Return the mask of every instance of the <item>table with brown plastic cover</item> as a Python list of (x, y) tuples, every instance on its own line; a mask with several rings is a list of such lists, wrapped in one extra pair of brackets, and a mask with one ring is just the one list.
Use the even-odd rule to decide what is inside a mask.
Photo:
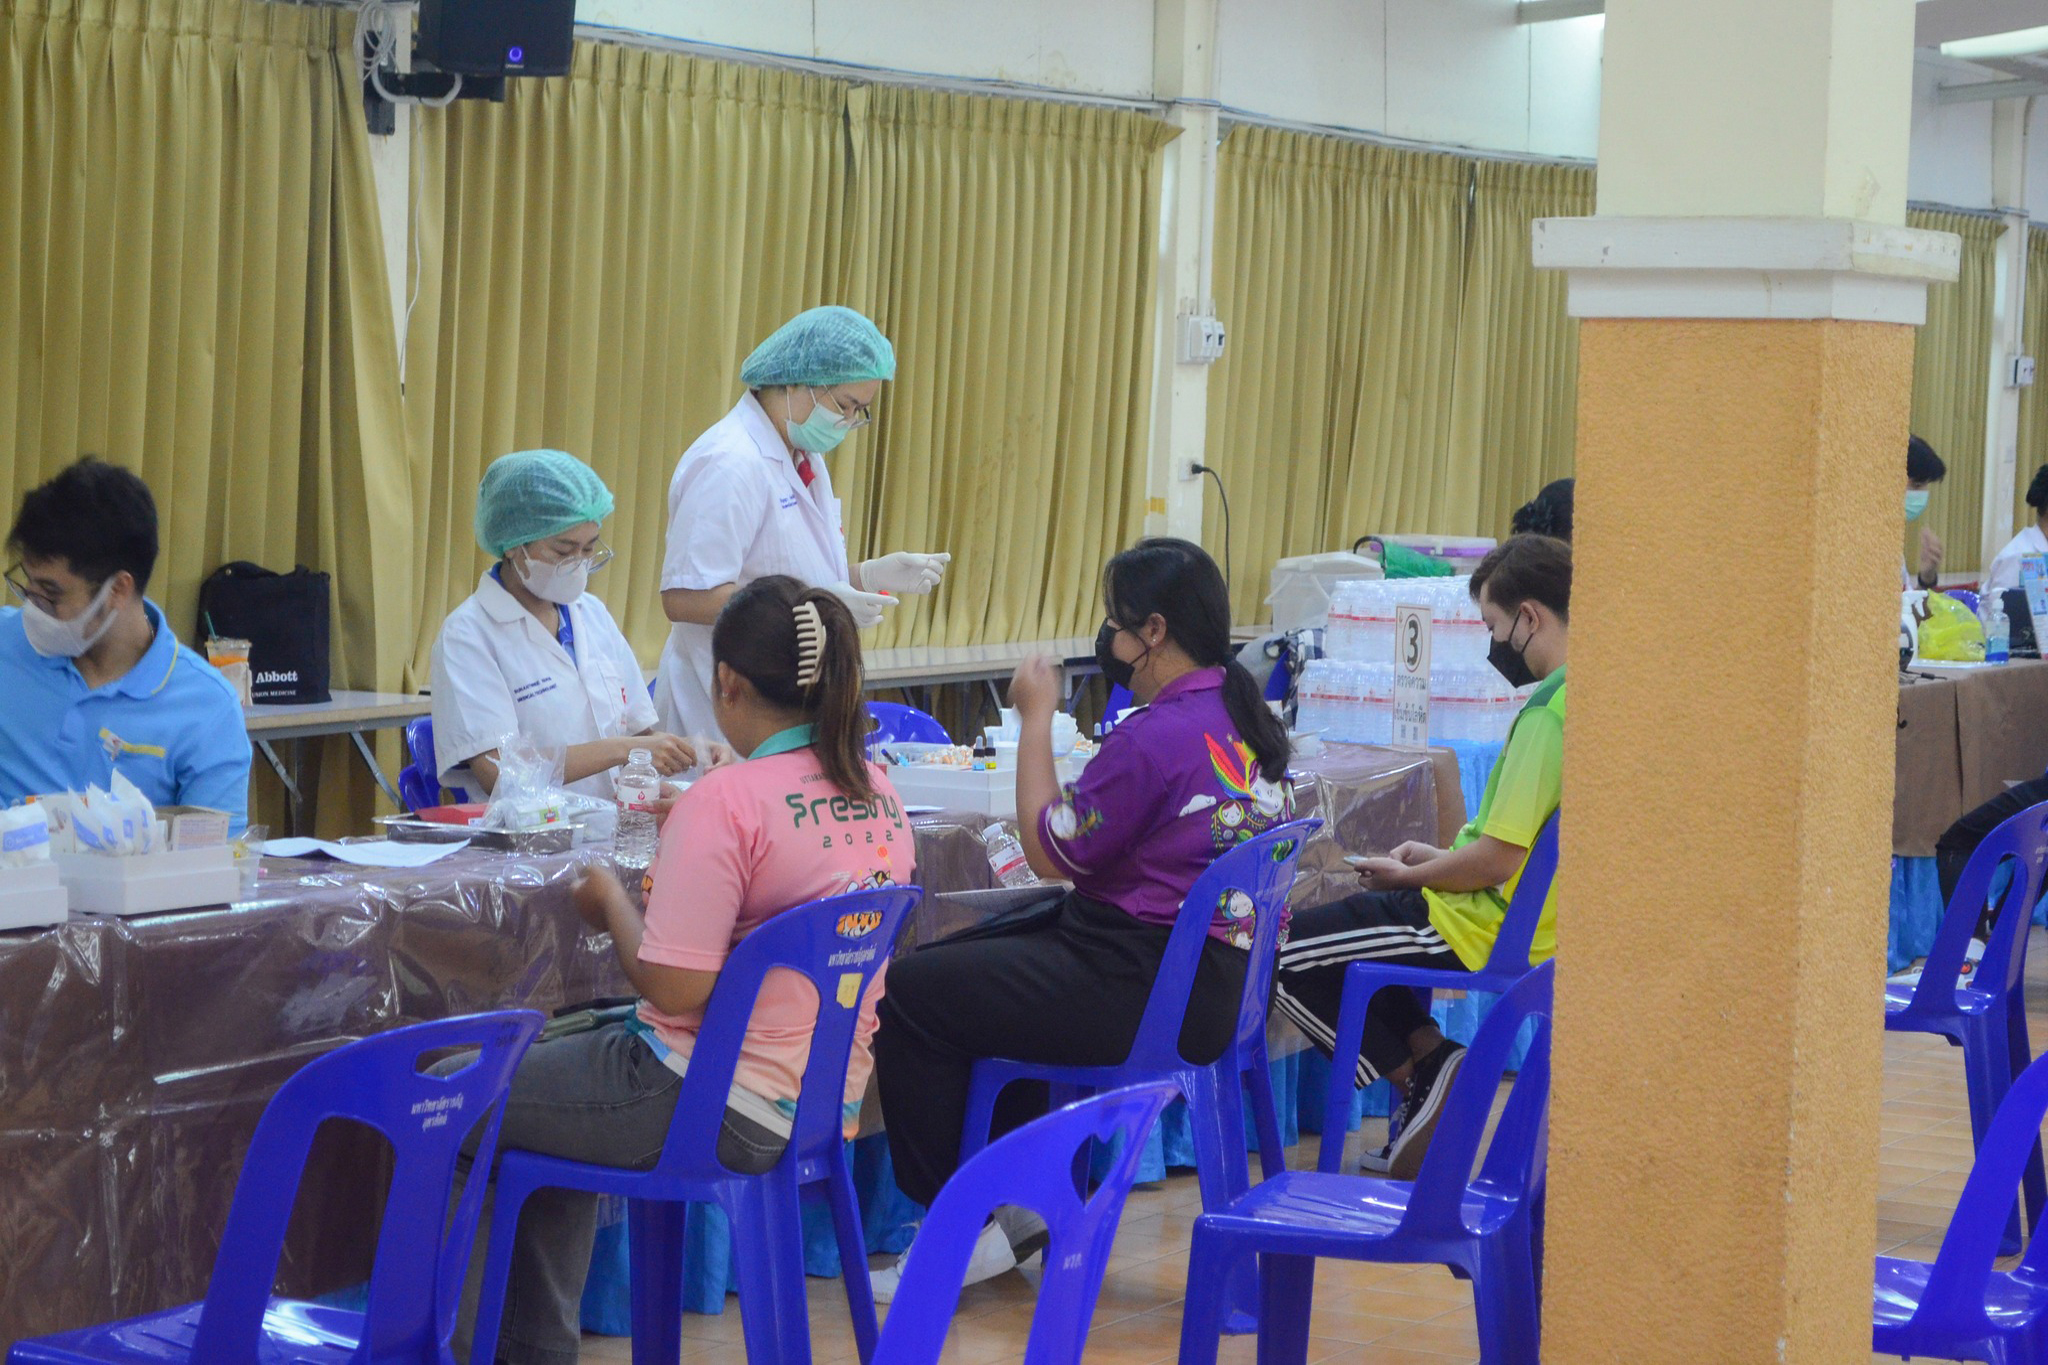
[(1945, 669), (1917, 666), (1901, 675), (1897, 733), (1893, 852), (1904, 857), (1932, 857), (1937, 839), (1958, 817), (2002, 792), (2009, 782), (2041, 776), (2048, 768), (2048, 661), (2015, 660), (2004, 665), (1965, 669)]
[[(202, 1297), (243, 1155), (265, 1103), (296, 1067), (338, 1044), (407, 1023), (518, 1005), (544, 1011), (629, 990), (606, 938), (587, 931), (568, 900), (579, 856), (533, 857), (462, 851), (419, 871), (371, 870), (336, 863), (268, 860), (256, 898), (233, 907), (122, 920), (80, 917), (47, 931), (0, 934), (0, 1343), (157, 1309)], [(1437, 764), (1418, 754), (1339, 748), (1299, 765), (1298, 810), (1331, 826), (1305, 853), (1296, 903), (1312, 902), (1356, 887), (1340, 856), (1442, 835)], [(378, 1137), (330, 1124), (309, 1161), (278, 1281), (285, 1293), (324, 1293), (367, 1278), (383, 1162)], [(909, 932), (914, 941), (939, 938), (977, 921), (993, 877), (974, 817), (936, 815), (916, 819), (919, 880), (931, 893)]]

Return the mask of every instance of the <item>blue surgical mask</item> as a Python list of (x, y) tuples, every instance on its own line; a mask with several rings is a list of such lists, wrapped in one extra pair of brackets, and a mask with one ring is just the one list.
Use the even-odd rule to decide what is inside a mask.
[(855, 427), (839, 414), (813, 390), (813, 408), (809, 416), (801, 423), (789, 419), (787, 390), (785, 394), (786, 429), (790, 443), (802, 450), (815, 454), (828, 453), (837, 447)]
[(1916, 520), (1925, 512), (1930, 500), (1930, 492), (1926, 490), (1908, 490), (1905, 494), (1904, 502), (1905, 516), (1908, 522)]

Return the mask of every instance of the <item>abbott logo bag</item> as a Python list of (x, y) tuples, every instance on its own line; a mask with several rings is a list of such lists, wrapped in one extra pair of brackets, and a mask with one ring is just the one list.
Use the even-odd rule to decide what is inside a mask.
[(331, 577), (300, 566), (290, 573), (278, 573), (244, 560), (223, 565), (203, 582), (199, 596), (199, 638), (230, 637), (248, 640), (252, 699), (255, 704), (319, 703), (329, 701)]

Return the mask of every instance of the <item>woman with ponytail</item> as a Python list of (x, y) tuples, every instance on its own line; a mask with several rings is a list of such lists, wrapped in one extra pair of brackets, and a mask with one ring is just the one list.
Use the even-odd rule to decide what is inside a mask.
[[(929, 1204), (956, 1167), (972, 1066), (979, 1057), (1005, 1057), (1062, 1065), (1111, 1065), (1127, 1058), (1183, 899), (1218, 854), (1292, 816), (1288, 735), (1231, 649), (1228, 589), (1213, 559), (1182, 539), (1150, 539), (1115, 557), (1104, 572), (1105, 621), (1096, 645), (1104, 673), (1145, 705), (1112, 732), (1076, 784), (1062, 792), (1056, 780), (1050, 728), (1061, 692), (1050, 659), (1028, 660), (1013, 679), (1010, 695), (1021, 721), (1017, 784), (1018, 822), (1031, 866), (1043, 877), (1072, 881), (1075, 890), (1021, 924), (944, 940), (896, 960), (876, 1040), (877, 1072), (897, 1183), (911, 1198)], [(1181, 1055), (1198, 1064), (1220, 1057), (1235, 1024), (1253, 923), (1220, 906), (1198, 966), (1180, 1037)], [(984, 1231), (968, 1270), (969, 1282), (1001, 1274), (1043, 1247), (1044, 1228), (1030, 1215), (1004, 1210)], [(1045, 1099), (1012, 1086), (998, 1107), (998, 1132), (1027, 1120)], [(878, 1300), (893, 1295), (899, 1274), (892, 1268), (873, 1277)]]
[[(681, 796), (664, 823), (659, 854), (648, 876), (644, 916), (609, 870), (593, 871), (575, 886), (576, 904), (592, 927), (609, 932), (620, 964), (641, 997), (631, 1016), (532, 1046), (514, 1077), (500, 1146), (631, 1168), (651, 1168), (663, 1146), (704, 1009), (731, 948), (771, 916), (820, 897), (910, 880), (914, 859), (912, 835), (888, 778), (864, 757), (867, 727), (857, 626), (837, 595), (773, 575), (740, 587), (723, 607), (713, 630), (716, 725), (744, 761), (712, 771)], [(535, 1195), (521, 1220), (498, 1356), (514, 1365), (555, 1365), (578, 1358), (580, 1302), (596, 1226), (595, 1197), (556, 1189)], [(756, 1001), (727, 1103), (718, 1154), (726, 1167), (749, 1173), (771, 1169), (788, 1142), (818, 1005), (810, 981), (793, 973), (770, 973)], [(853, 1125), (872, 1065), (870, 1046), (883, 979), (878, 975), (862, 1007), (844, 1100)], [(471, 1298), (456, 1347), (458, 1359), (469, 1355)]]

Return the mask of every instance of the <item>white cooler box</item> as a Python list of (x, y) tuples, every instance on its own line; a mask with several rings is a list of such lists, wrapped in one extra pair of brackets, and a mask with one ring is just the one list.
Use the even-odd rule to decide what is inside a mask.
[[(952, 768), (934, 765), (913, 764), (886, 768), (886, 773), (905, 806), (919, 806), (978, 813), (993, 817), (1015, 817), (1016, 769), (1007, 766), (993, 771)], [(1085, 760), (1079, 766), (1071, 758), (1056, 760), (1056, 778), (1062, 786), (1074, 780)]]
[(53, 862), (70, 897), (71, 909), (87, 913), (126, 916), (229, 904), (241, 895), (241, 877), (229, 847), (212, 847), (116, 858), (97, 854), (58, 854)]
[(69, 897), (54, 863), (46, 861), (19, 868), (0, 869), (0, 931), (47, 927), (63, 923), (68, 917)]

